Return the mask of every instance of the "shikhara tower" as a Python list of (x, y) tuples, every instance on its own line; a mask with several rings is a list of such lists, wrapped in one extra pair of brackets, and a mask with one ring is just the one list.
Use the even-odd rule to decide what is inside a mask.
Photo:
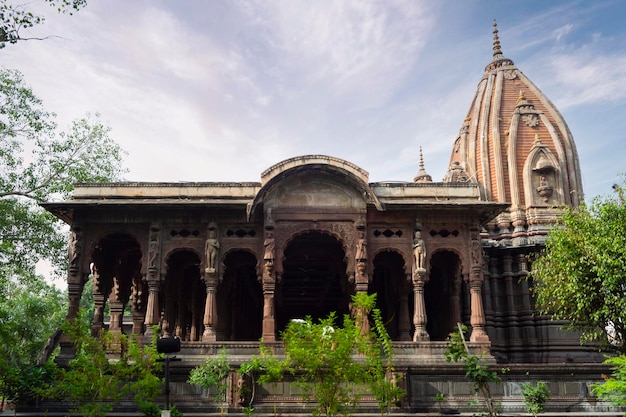
[[(511, 369), (498, 395), (508, 411), (520, 410), (519, 381), (548, 380), (555, 409), (594, 411), (587, 399), (587, 384), (598, 380), (600, 355), (590, 346), (580, 346), (577, 335), (560, 330), (562, 325), (536, 313), (527, 278), (530, 258), (541, 250), (563, 207), (577, 205), (583, 200), (578, 158), (571, 132), (555, 106), (502, 52), (494, 22), (493, 57), (485, 70), (453, 148), (444, 181), (434, 183), (426, 171), (420, 149), (418, 175), (405, 182), (369, 182), (368, 172), (346, 160), (324, 155), (304, 155), (278, 162), (260, 174), (260, 182), (144, 183), (78, 184), (70, 201), (44, 203), (45, 208), (72, 226), (68, 274), (69, 320), (75, 318), (85, 284), (93, 287), (95, 314), (91, 330), (132, 333), (147, 339), (155, 325), (162, 336), (178, 336), (182, 341), (181, 361), (173, 369), (173, 402), (180, 410), (214, 410), (217, 406), (185, 383), (189, 370), (224, 347), (234, 365), (257, 351), (259, 338), (279, 349), (280, 334), (290, 320), (307, 316), (324, 317), (330, 312), (353, 314), (349, 297), (358, 292), (378, 293), (377, 302), (395, 347), (396, 368), (407, 391), (400, 412), (435, 409), (433, 398), (438, 392), (446, 395), (451, 406), (462, 410), (470, 397), (461, 368), (445, 361), (445, 339), (460, 321), (470, 327), (469, 346)], [(264, 390), (256, 399), (255, 410), (271, 409), (276, 402), (287, 411), (302, 400), (283, 382), (279, 389)], [(61, 363), (73, 355), (70, 340), (61, 340)], [(364, 396), (360, 408), (375, 407), (373, 400)], [(237, 408), (237, 394), (225, 399)]]

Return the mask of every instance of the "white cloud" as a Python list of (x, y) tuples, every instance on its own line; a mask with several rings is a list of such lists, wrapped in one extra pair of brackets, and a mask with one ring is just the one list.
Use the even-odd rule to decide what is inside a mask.
[(563, 37), (570, 33), (574, 27), (574, 25), (570, 23), (567, 24), (562, 26), (553, 31), (556, 40), (558, 43), (561, 39)]
[(560, 90), (559, 102), (562, 108), (622, 100), (626, 99), (626, 72), (622, 70), (626, 67), (626, 55), (603, 55), (593, 56), (587, 53), (572, 55), (556, 55), (551, 61), (550, 67), (556, 84)]

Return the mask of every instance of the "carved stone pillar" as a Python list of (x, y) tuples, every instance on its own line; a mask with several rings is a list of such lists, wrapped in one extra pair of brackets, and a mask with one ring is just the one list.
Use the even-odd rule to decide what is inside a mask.
[(472, 327), (472, 331), (470, 337), (470, 341), (475, 342), (489, 342), (489, 338), (485, 330), (485, 318), (482, 299), (482, 279), (480, 279), (482, 268), (472, 270), (470, 279), (471, 311), (470, 323)]
[(120, 298), (119, 289), (119, 278), (114, 276), (113, 281), (113, 287), (109, 296), (110, 322), (109, 327), (109, 331), (113, 333), (122, 333), (122, 321), (123, 317), (124, 305)]
[(508, 322), (508, 326), (510, 334), (510, 340), (513, 345), (520, 342), (518, 314), (518, 309), (516, 305), (515, 289), (513, 279), (514, 274), (512, 268), (513, 260), (512, 255), (508, 254), (503, 257), (503, 276), (505, 280), (505, 284), (507, 300), (508, 314), (509, 318)]
[(275, 326), (275, 300), (274, 296), (275, 294), (276, 280), (274, 276), (273, 259), (265, 259), (265, 263), (262, 280), (262, 284), (264, 303), (263, 309), (262, 332), (263, 341), (268, 342), (272, 342), (276, 341)]
[(215, 270), (210, 271), (208, 269), (205, 273), (204, 280), (206, 288), (206, 297), (203, 322), (204, 330), (202, 337), (202, 341), (217, 341), (216, 332), (215, 328), (217, 323), (216, 289), (218, 284), (218, 280), (216, 276)]
[(416, 269), (414, 275), (413, 281), (414, 301), (414, 313), (413, 322), (415, 329), (413, 337), (413, 342), (422, 341), (428, 341), (430, 338), (426, 329), (427, 321), (427, 317), (424, 298), (424, 286), (427, 281), (426, 270), (422, 268), (423, 269)]
[(158, 325), (160, 320), (159, 292), (160, 290), (160, 281), (157, 279), (147, 279), (148, 293), (148, 299), (146, 309), (146, 314), (144, 323), (146, 328), (145, 333), (146, 336), (151, 336), (152, 332), (152, 327)]
[(69, 301), (68, 312), (66, 318), (69, 322), (70, 321), (77, 317), (79, 309), (80, 301), (82, 294), (84, 286), (84, 279), (78, 280), (68, 280), (68, 295)]
[(482, 260), (482, 249), (479, 238), (478, 230), (475, 230), (471, 237), (471, 242), (470, 251), (471, 267), (469, 280), (471, 311), (470, 323), (472, 327), (472, 332), (470, 336), (470, 341), (475, 342), (489, 342), (489, 338), (485, 330), (486, 321), (483, 307), (482, 296), (483, 275), (482, 274), (483, 269)]
[(94, 315), (92, 324), (91, 331), (92, 336), (98, 336), (101, 332), (103, 328), (103, 322), (104, 318), (103, 315), (106, 298), (104, 294), (101, 289), (101, 283), (103, 278), (101, 275), (99, 270), (96, 265), (94, 265), (92, 282), (93, 288), (94, 311)]
[(146, 309), (146, 301), (144, 285), (141, 275), (138, 273), (133, 276), (130, 299), (132, 319), (133, 321), (132, 333), (138, 335), (143, 335), (144, 331), (144, 325)]
[(67, 276), (69, 304), (67, 316), (67, 320), (71, 321), (77, 316), (81, 297), (85, 281), (85, 276), (83, 276), (81, 265), (81, 255), (83, 252), (82, 229), (76, 222), (71, 226), (70, 239), (68, 250), (68, 278)]
[(148, 288), (148, 294), (145, 312), (145, 317), (144, 322), (145, 328), (144, 337), (149, 340), (153, 334), (153, 327), (158, 325), (160, 320), (160, 307), (159, 303), (160, 281), (160, 225), (157, 223), (152, 223), (149, 230), (148, 255), (148, 272), (144, 279)]

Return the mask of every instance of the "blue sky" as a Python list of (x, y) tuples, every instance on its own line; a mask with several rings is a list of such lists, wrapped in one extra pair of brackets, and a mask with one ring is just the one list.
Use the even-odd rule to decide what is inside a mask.
[(269, 1), (219, 1), (94, 0), (73, 16), (59, 15), (34, 3), (30, 7), (47, 12), (46, 24), (26, 34), (34, 36), (54, 35), (50, 40), (25, 42), (0, 50), (3, 65), (21, 70), (28, 82), (64, 125), (88, 112), (98, 112), (112, 128), (112, 136), (127, 152), (128, 181), (259, 181), (261, 172), (281, 160), (304, 154), (325, 154), (347, 159), (370, 172), (370, 181), (411, 181), (418, 171), (419, 149), (422, 145), (427, 170), (437, 182), (446, 171), (452, 145), (492, 51), (492, 22), (497, 19), (503, 53), (545, 93), (561, 111), (574, 136), (580, 158), (586, 197), (609, 193), (619, 174), (626, 172), (626, 24), (626, 2), (619, 0), (576, 1), (398, 0), (365, 1), (295, 0)]

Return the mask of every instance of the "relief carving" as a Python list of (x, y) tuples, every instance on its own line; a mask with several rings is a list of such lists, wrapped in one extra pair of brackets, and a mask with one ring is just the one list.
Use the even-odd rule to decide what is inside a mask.
[(539, 124), (539, 119), (536, 114), (534, 114), (528, 113), (530, 114), (525, 114), (521, 116), (521, 118), (526, 125), (530, 127), (537, 127)]

